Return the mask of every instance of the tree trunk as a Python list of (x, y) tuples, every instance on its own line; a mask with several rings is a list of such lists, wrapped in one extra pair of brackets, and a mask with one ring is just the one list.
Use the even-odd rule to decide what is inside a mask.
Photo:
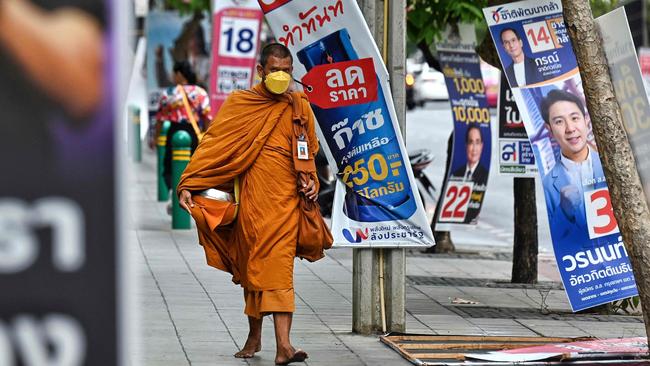
[(447, 154), (443, 184), (440, 191), (440, 196), (437, 203), (433, 219), (431, 225), (431, 229), (434, 234), (434, 238), (436, 245), (425, 250), (426, 253), (450, 253), (456, 251), (449, 231), (435, 231), (436, 221), (439, 214), (439, 210), (441, 209), (443, 198), (446, 187), (445, 185), (447, 176), (448, 176), (450, 167), (453, 142), (453, 131), (448, 139)]
[(424, 58), (428, 65), (438, 71), (442, 72), (442, 68), (438, 60), (433, 54), (430, 49), (428, 44), (423, 40), (418, 43), (417, 44), (418, 49), (422, 52)]
[(650, 214), (636, 167), (635, 161), (622, 120), (620, 108), (616, 100), (600, 35), (594, 21), (588, 0), (562, 0), (564, 16), (579, 66), (593, 130), (598, 146), (604, 173), (607, 180), (616, 219), (632, 265), (644, 315), (646, 335), (650, 333)]
[(487, 63), (497, 68), (503, 72), (496, 48), (491, 36), (488, 33), (483, 40), (482, 43), (477, 46), (476, 50), (480, 57)]
[(514, 234), (513, 261), (511, 283), (526, 283), (531, 284), (537, 282), (538, 269), (537, 264), (538, 247), (535, 184), (535, 178), (514, 178)]

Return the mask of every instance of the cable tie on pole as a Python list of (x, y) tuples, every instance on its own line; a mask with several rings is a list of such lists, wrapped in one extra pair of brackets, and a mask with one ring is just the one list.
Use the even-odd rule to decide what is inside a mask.
[(294, 78), (293, 79), (294, 81), (299, 84), (305, 88), (310, 92), (314, 91), (313, 90), (313, 87), (311, 85), (307, 85), (301, 82)]

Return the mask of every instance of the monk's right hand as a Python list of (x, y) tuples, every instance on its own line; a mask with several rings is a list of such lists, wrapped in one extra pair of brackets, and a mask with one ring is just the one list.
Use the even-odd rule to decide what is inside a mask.
[(194, 206), (194, 204), (190, 192), (186, 190), (181, 190), (180, 194), (179, 195), (179, 203), (181, 207), (191, 214), (191, 210)]

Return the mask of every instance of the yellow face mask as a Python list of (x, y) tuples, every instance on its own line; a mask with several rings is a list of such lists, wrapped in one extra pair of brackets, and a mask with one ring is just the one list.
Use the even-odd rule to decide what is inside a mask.
[(286, 92), (289, 87), (291, 80), (292, 80), (291, 75), (283, 71), (278, 71), (267, 74), (264, 81), (266, 87), (271, 93), (278, 94), (282, 94)]

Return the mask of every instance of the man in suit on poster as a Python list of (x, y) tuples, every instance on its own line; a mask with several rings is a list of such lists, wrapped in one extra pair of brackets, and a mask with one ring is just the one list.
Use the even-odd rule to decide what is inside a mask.
[(523, 47), (523, 41), (517, 32), (512, 28), (504, 28), (500, 34), (501, 41), (504, 49), (512, 59), (512, 63), (504, 69), (511, 88), (512, 87), (525, 86), (543, 81), (544, 79), (538, 69), (534, 59), (526, 56)]
[(583, 102), (578, 96), (562, 90), (553, 90), (541, 101), (540, 110), (546, 126), (552, 138), (556, 140), (561, 149), (561, 156), (554, 166), (543, 179), (543, 184), (549, 218), (549, 222), (554, 239), (570, 238), (576, 242), (583, 242), (589, 240), (584, 198), (584, 193), (596, 189), (607, 187), (599, 155), (587, 142), (588, 129)]
[(477, 185), (486, 185), (488, 177), (488, 172), (486, 168), (480, 164), (480, 160), (483, 149), (483, 140), (479, 125), (472, 125), (467, 129), (465, 141), (467, 162), (465, 166), (457, 169), (451, 175), (457, 180), (470, 181)]
[(466, 131), (465, 139), (466, 157), (466, 165), (454, 170), (450, 178), (455, 181), (469, 182), (473, 183), (472, 193), (465, 218), (463, 223), (469, 223), (475, 220), (478, 216), (480, 209), (488, 178), (488, 170), (480, 162), (484, 144), (480, 126), (476, 125), (470, 125)]

